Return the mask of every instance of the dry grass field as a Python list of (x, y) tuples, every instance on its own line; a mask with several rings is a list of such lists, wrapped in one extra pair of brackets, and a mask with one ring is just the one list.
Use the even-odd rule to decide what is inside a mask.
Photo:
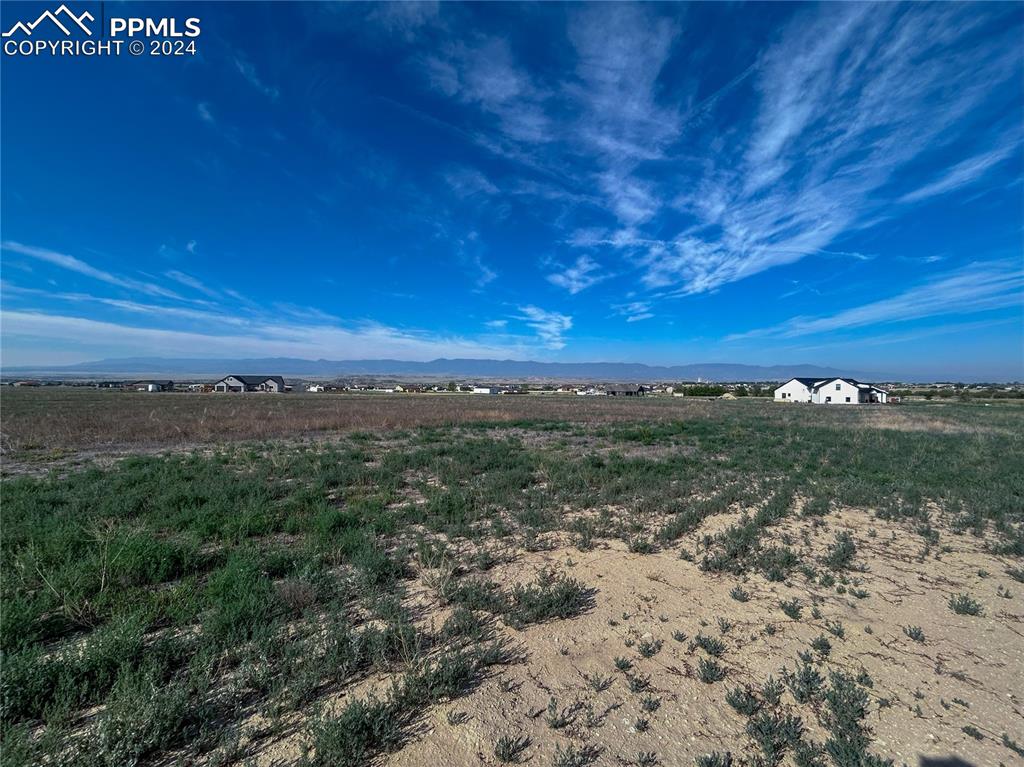
[[(0, 432), (0, 447), (6, 453), (36, 454), (164, 447), (321, 435), (358, 430), (392, 430), (469, 423), (513, 424), (517, 422), (552, 421), (592, 424), (620, 421), (649, 422), (715, 418), (722, 413), (749, 413), (770, 424), (801, 423), (801, 413), (758, 400), (724, 402), (715, 399), (654, 397), (631, 399), (561, 395), (506, 396), (423, 394), (305, 394), (235, 396), (180, 393), (148, 393), (66, 387), (6, 388), (0, 397), (3, 422)], [(969, 411), (955, 404), (933, 403), (906, 408), (856, 408), (849, 412), (829, 411), (816, 413), (815, 423), (841, 428), (859, 427), (938, 431), (992, 431), (1011, 427), (1004, 415), (1024, 406), (1010, 400), (993, 403), (995, 410), (976, 403)]]
[(614, 400), (564, 397), (143, 395), (58, 389), (3, 392), (2, 536), (0, 540), (0, 733), (4, 765), (451, 765), (824, 766), (1024, 764), (1024, 408), (1012, 403), (836, 408), (688, 399)]

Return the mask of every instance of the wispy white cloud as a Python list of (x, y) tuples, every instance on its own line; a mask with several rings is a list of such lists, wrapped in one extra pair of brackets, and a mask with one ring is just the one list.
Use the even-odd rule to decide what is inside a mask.
[(28, 245), (12, 241), (4, 241), (1, 249), (49, 263), (69, 271), (75, 272), (99, 281), (127, 289), (144, 293), (150, 295), (176, 299), (181, 298), (176, 293), (158, 285), (121, 276), (99, 269), (76, 257), (45, 248)]
[[(832, 246), (844, 236), (896, 216), (898, 207), (973, 184), (1020, 147), (1020, 136), (991, 125), (995, 148), (955, 164), (944, 176), (908, 192), (908, 170), (979, 137), (971, 119), (999, 87), (1020, 71), (1023, 56), (1010, 24), (994, 36), (976, 34), (981, 21), (963, 7), (844, 4), (802, 8), (775, 39), (730, 78), (709, 93), (699, 83), (676, 79), (670, 90), (664, 73), (683, 57), (699, 55), (680, 46), (684, 23), (641, 4), (598, 4), (569, 10), (567, 34), (575, 60), (571, 75), (542, 73), (525, 68), (508, 41), (491, 37), (468, 38), (435, 51), (422, 62), (433, 89), (479, 111), (490, 121), (475, 139), (532, 172), (551, 178), (585, 178), (588, 193), (568, 192), (575, 204), (598, 209), (618, 223), (599, 234), (589, 215), (587, 227), (566, 238), (573, 245), (619, 251), (622, 258), (640, 266), (640, 285), (665, 297), (698, 294), (813, 255), (864, 255)], [(748, 121), (722, 106), (741, 97), (753, 110)]]
[(477, 289), (482, 289), (496, 279), (499, 275), (483, 261), (482, 257), (478, 254), (472, 254), (467, 258), (476, 271), (476, 275), (475, 284)]
[(635, 301), (629, 303), (614, 305), (612, 308), (617, 314), (626, 317), (626, 322), (631, 323), (652, 318), (656, 315), (651, 311), (652, 307), (652, 303), (648, 301)]
[(370, 20), (380, 25), (385, 31), (401, 36), (408, 40), (412, 40), (421, 29), (437, 22), (440, 10), (440, 3), (433, 0), (410, 0), (406, 2), (393, 2), (374, 4), (368, 16)]
[(208, 103), (204, 102), (197, 103), (197, 114), (201, 120), (211, 125), (215, 125), (216, 121), (209, 107)]
[(500, 344), (493, 344), (457, 336), (402, 329), (376, 323), (363, 323), (354, 327), (302, 323), (298, 324), (248, 323), (245, 329), (219, 333), (216, 325), (198, 332), (130, 325), (73, 316), (29, 311), (5, 311), (0, 314), (4, 328), (4, 365), (19, 365), (17, 341), (24, 338), (64, 345), (77, 342), (87, 351), (101, 346), (104, 354), (132, 355), (150, 353), (156, 348), (165, 356), (195, 356), (198, 350), (209, 356), (295, 356), (313, 359), (322, 358), (336, 359), (389, 357), (411, 360), (424, 360), (447, 357), (530, 359), (539, 349), (524, 338)]
[(447, 216), (441, 215), (430, 222), (433, 229), (435, 238), (446, 241), (465, 271), (472, 281), (476, 290), (481, 290), (498, 278), (498, 274), (484, 259), (484, 246), (477, 231), (462, 232)]
[[(626, 224), (633, 225), (651, 220), (661, 208), (661, 194), (653, 183), (636, 172), (640, 163), (664, 158), (666, 150), (679, 134), (682, 118), (676, 105), (663, 103), (658, 77), (671, 56), (680, 25), (639, 5), (605, 5), (573, 10), (569, 15), (568, 34), (578, 61), (568, 76), (545, 77), (525, 67), (507, 39), (483, 35), (472, 36), (434, 49), (416, 63), (434, 90), (479, 111), (485, 120), (469, 130), (471, 140), (526, 170), (547, 177), (548, 182), (529, 181), (518, 184), (514, 191), (532, 193), (544, 199), (594, 206), (611, 212)], [(575, 189), (571, 179), (588, 180)]]
[(812, 13), (799, 13), (783, 36), (760, 56), (755, 82), (757, 113), (748, 139), (731, 152), (727, 146), (709, 152), (693, 189), (677, 197), (676, 205), (698, 223), (646, 251), (644, 281), (648, 288), (671, 289), (677, 296), (714, 290), (723, 285), (823, 251), (840, 236), (893, 215), (892, 207), (967, 185), (1019, 147), (1019, 139), (1007, 139), (997, 149), (958, 164), (944, 178), (908, 194), (893, 190), (906, 184), (900, 170), (917, 159), (971, 133), (969, 117), (993, 92), (993, 88), (1019, 72), (1022, 57), (1019, 45), (970, 36), (974, 23), (957, 6), (903, 6), (825, 5)]
[(444, 180), (458, 197), (463, 198), (479, 195), (491, 196), (499, 192), (498, 187), (493, 183), (480, 171), (474, 168), (466, 167), (448, 168), (443, 174)]
[(559, 271), (548, 275), (547, 280), (556, 286), (566, 289), (569, 293), (574, 295), (608, 278), (608, 274), (603, 273), (600, 265), (587, 255), (581, 255), (576, 260), (574, 264)]
[(274, 302), (272, 306), (278, 312), (292, 318), (309, 322), (324, 323), (333, 323), (340, 322), (340, 318), (314, 307), (297, 305), (285, 302)]
[(580, 108), (579, 122), (570, 128), (597, 163), (598, 183), (609, 208), (622, 224), (632, 226), (650, 221), (660, 210), (662, 195), (653, 182), (637, 174), (639, 163), (663, 159), (668, 148), (679, 136), (682, 120), (678, 106), (664, 102), (659, 86), (659, 76), (671, 56), (679, 31), (678, 22), (659, 16), (642, 4), (596, 4), (580, 9), (570, 17), (569, 36), (577, 57), (576, 78), (563, 87)]
[(558, 312), (544, 310), (532, 305), (518, 307), (521, 314), (520, 319), (533, 329), (545, 347), (552, 350), (559, 350), (565, 347), (564, 335), (572, 328), (572, 317)]
[(727, 336), (726, 340), (733, 341), (752, 339), (781, 339), (836, 332), (871, 326), (903, 322), (932, 317), (972, 314), (1024, 305), (1024, 269), (1018, 261), (996, 261), (975, 264), (943, 274), (895, 296), (844, 310), (834, 314), (820, 317), (797, 316), (777, 325)]
[(209, 287), (198, 279), (190, 275), (177, 270), (170, 270), (165, 272), (165, 276), (181, 284), (212, 298), (217, 298), (221, 296), (217, 291)]
[(964, 160), (949, 168), (941, 177), (902, 196), (898, 201), (903, 203), (916, 202), (957, 190), (974, 182), (983, 176), (987, 171), (1015, 154), (1020, 157), (1021, 148), (1020, 141), (1015, 138), (1008, 137), (997, 147)]
[(233, 57), (233, 64), (235, 68), (250, 85), (257, 90), (273, 101), (278, 99), (280, 95), (279, 89), (264, 82), (260, 77), (255, 67), (249, 59), (239, 52)]
[[(929, 338), (969, 333), (1005, 325), (1020, 324), (1017, 318), (1005, 318), (1001, 319), (946, 323), (936, 326), (905, 331), (878, 333), (856, 339), (856, 348), (904, 344)], [(834, 344), (824, 343), (819, 344), (799, 345), (788, 350), (801, 353), (826, 349), (834, 351)], [(1019, 353), (1017, 363), (1024, 363), (1024, 348)], [(1024, 373), (1024, 365), (1018, 364), (1016, 369)], [(943, 361), (939, 361), (939, 369), (949, 363)], [(1013, 360), (1006, 360), (1008, 364)]]
[(445, 95), (479, 108), (493, 120), (499, 133), (497, 137), (519, 142), (536, 143), (551, 140), (551, 123), (545, 112), (543, 104), (547, 95), (516, 60), (508, 42), (502, 38), (481, 36), (475, 38), (446, 44), (423, 58), (419, 64), (432, 86)]
[(144, 303), (139, 301), (113, 298), (80, 292), (63, 292), (28, 288), (4, 282), (1, 287), (9, 306), (11, 298), (43, 298), (48, 302), (62, 302), (74, 304), (98, 304), (125, 312), (146, 315), (158, 320), (187, 320), (207, 324), (245, 325), (250, 319), (235, 312), (220, 311), (213, 309), (199, 309), (161, 304)]

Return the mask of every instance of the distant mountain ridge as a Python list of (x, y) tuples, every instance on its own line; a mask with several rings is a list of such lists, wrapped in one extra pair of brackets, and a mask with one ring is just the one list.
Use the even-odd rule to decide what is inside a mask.
[(845, 376), (867, 380), (894, 380), (894, 377), (873, 373), (805, 364), (764, 366), (722, 363), (709, 363), (666, 366), (613, 362), (550, 362), (480, 359), (437, 359), (423, 362), (383, 359), (331, 361), (290, 358), (224, 359), (197, 358), (119, 358), (52, 367), (8, 367), (3, 370), (4, 375), (31, 373), (57, 375), (65, 377), (106, 375), (165, 376), (222, 376), (230, 373), (247, 374), (273, 374), (321, 378), (336, 376), (406, 376), (424, 378), (442, 378), (446, 377), (512, 380), (549, 379), (618, 382), (687, 381), (699, 379), (713, 381), (777, 381), (797, 377), (816, 377)]

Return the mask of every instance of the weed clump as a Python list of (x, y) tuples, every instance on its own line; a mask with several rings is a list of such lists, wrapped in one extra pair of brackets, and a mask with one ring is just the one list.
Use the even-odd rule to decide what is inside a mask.
[(653, 640), (645, 639), (638, 642), (637, 649), (641, 656), (645, 658), (650, 658), (657, 654), (661, 649), (663, 645), (662, 640)]
[(799, 743), (803, 733), (803, 722), (801, 718), (793, 715), (774, 712), (763, 712), (754, 716), (748, 721), (746, 732), (760, 748), (765, 758), (769, 764), (777, 764), (788, 749)]
[(526, 736), (515, 736), (503, 735), (495, 742), (494, 751), (495, 756), (501, 763), (515, 763), (519, 761), (522, 754), (531, 744), (530, 738)]
[(845, 638), (845, 628), (841, 622), (828, 620), (825, 623), (825, 628), (833, 635), (840, 639)]
[(757, 713), (761, 707), (761, 703), (748, 687), (742, 688), (737, 687), (729, 690), (726, 695), (726, 702), (738, 713), (750, 717)]
[(783, 668), (781, 675), (784, 682), (798, 703), (808, 703), (818, 698), (824, 682), (823, 676), (809, 663), (804, 661), (793, 673)]
[(715, 659), (700, 658), (698, 662), (698, 678), (703, 682), (709, 684), (723, 680), (727, 674), (725, 670)]
[(828, 656), (831, 652), (832, 646), (829, 640), (824, 635), (820, 635), (811, 641), (811, 648), (820, 655), (823, 656)]
[(834, 671), (830, 676), (830, 685), (825, 695), (826, 708), (822, 715), (822, 723), (831, 734), (824, 744), (825, 751), (837, 765), (868, 765), (880, 767), (891, 766), (893, 761), (878, 758), (868, 752), (872, 732), (864, 722), (867, 715), (868, 694), (848, 674)]
[(733, 599), (742, 603), (749, 601), (750, 595), (747, 591), (737, 584), (730, 592), (730, 595)]
[(630, 675), (627, 679), (628, 685), (631, 692), (636, 693), (644, 692), (650, 689), (651, 685), (649, 676), (641, 675)]
[(614, 678), (610, 676), (606, 677), (601, 676), (600, 674), (595, 673), (591, 675), (584, 675), (584, 679), (593, 690), (599, 693), (608, 690), (612, 685), (614, 681)]
[(961, 593), (951, 597), (948, 604), (951, 610), (957, 614), (963, 615), (978, 616), (983, 615), (983, 609), (981, 605), (967, 594)]
[(926, 638), (925, 633), (921, 627), (917, 626), (905, 626), (903, 630), (906, 636), (912, 640), (919, 643), (924, 643)]
[(702, 649), (709, 655), (715, 657), (721, 657), (726, 652), (726, 644), (719, 638), (698, 633), (694, 639), (694, 643)]
[(837, 532), (834, 542), (829, 548), (823, 563), (835, 572), (850, 569), (856, 554), (856, 545), (850, 533), (846, 531)]
[(562, 745), (557, 745), (552, 763), (552, 767), (589, 767), (599, 758), (602, 752), (602, 748), (588, 744), (584, 744), (578, 748), (572, 745), (567, 746), (563, 751)]
[(780, 606), (785, 614), (792, 619), (796, 620), (800, 618), (802, 613), (802, 607), (798, 599), (794, 597), (794, 598), (780, 602)]
[(510, 595), (504, 618), (509, 625), (517, 629), (556, 618), (563, 619), (577, 616), (592, 606), (594, 590), (587, 587), (578, 580), (547, 570), (541, 573), (536, 582), (525, 586), (519, 585), (515, 586)]
[(641, 706), (645, 712), (652, 713), (656, 712), (661, 707), (661, 699), (651, 695), (645, 695), (641, 701)]

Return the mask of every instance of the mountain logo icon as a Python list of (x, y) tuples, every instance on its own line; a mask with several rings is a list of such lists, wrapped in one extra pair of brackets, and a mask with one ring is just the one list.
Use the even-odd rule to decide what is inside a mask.
[(72, 29), (76, 26), (86, 34), (92, 36), (92, 31), (84, 22), (92, 22), (96, 19), (91, 13), (85, 12), (77, 17), (66, 5), (62, 4), (55, 11), (45, 10), (35, 21), (28, 23), (18, 21), (7, 31), (2, 33), (3, 38), (13, 37), (19, 31), (26, 36), (31, 37), (36, 28), (45, 20), (49, 20), (67, 36), (72, 36)]

